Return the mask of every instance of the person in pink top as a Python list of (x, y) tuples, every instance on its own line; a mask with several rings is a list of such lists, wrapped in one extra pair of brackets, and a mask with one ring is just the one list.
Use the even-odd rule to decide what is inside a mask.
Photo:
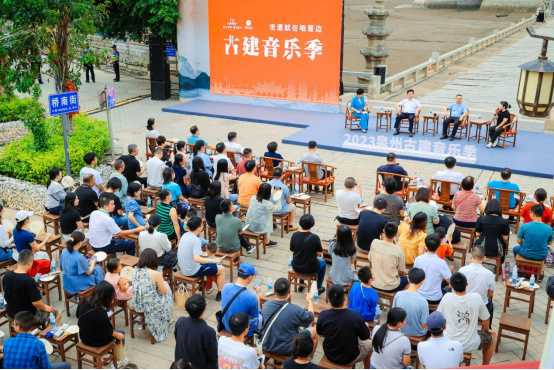
[(485, 208), (485, 203), (478, 194), (473, 193), (474, 183), (474, 178), (471, 176), (467, 176), (462, 181), (462, 190), (456, 192), (452, 201), (452, 208), (456, 211), (452, 221), (458, 226), (469, 228), (475, 228), (477, 221), (477, 209), (483, 213)]
[(108, 271), (105, 275), (105, 281), (109, 282), (114, 287), (116, 294), (115, 298), (118, 300), (130, 300), (133, 296), (133, 292), (129, 280), (122, 278), (119, 274), (122, 269), (121, 263), (118, 258), (111, 258), (107, 263), (107, 267)]

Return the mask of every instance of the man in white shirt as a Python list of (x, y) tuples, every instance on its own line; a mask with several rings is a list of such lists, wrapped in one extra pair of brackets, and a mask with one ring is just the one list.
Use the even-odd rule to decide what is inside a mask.
[[(441, 171), (437, 171), (432, 177), (433, 179), (449, 181), (461, 183), (464, 178), (464, 176), (461, 172), (455, 171), (456, 164), (456, 160), (453, 156), (449, 156), (445, 158), (444, 162), (446, 169)], [(455, 184), (451, 184), (450, 195), (451, 200), (454, 195), (460, 188), (460, 186)]]
[(216, 145), (216, 154), (212, 157), (213, 161), (214, 175), (217, 171), (217, 165), (219, 161), (219, 160), (224, 159), (228, 162), (228, 168), (229, 172), (233, 172), (234, 174), (235, 168), (231, 161), (228, 157), (227, 153), (227, 149), (224, 143), (222, 142), (221, 142)]
[(91, 188), (99, 195), (104, 191), (102, 178), (99, 172), (94, 169), (98, 161), (97, 157), (94, 152), (89, 152), (84, 155), (84, 159), (86, 166), (81, 169), (79, 175), (81, 179), (87, 174), (92, 174), (95, 179), (95, 185)]
[[(445, 294), (438, 307), (437, 311), (443, 314), (448, 325), (445, 331), (445, 338), (452, 340), (459, 341), (463, 347), (463, 352), (472, 353), (482, 349), (483, 365), (488, 365), (493, 354), (495, 338), (496, 334), (489, 327), (489, 321), (490, 317), (486, 307), (480, 295), (474, 292), (470, 293), (466, 292), (467, 284), (467, 280), (464, 274), (457, 272), (452, 275), (450, 282), (453, 292)], [(484, 331), (478, 330), (479, 319), (481, 318)]]
[(414, 94), (414, 90), (410, 88), (407, 92), (407, 98), (396, 104), (396, 114), (397, 114), (394, 127), (396, 131), (393, 135), (399, 135), (399, 127), (402, 119), (409, 119), (409, 137), (413, 137), (413, 125), (415, 117), (419, 117), (419, 114), (422, 108), (421, 104), (417, 100), (413, 98)]
[(490, 315), (490, 327), (492, 327), (493, 309), (492, 299), (495, 288), (495, 275), (482, 265), (485, 259), (485, 249), (479, 245), (474, 245), (470, 252), (471, 264), (463, 267), (458, 271), (465, 275), (468, 281), (467, 292), (475, 292), (480, 295), (488, 310)]
[(147, 173), (147, 182), (148, 186), (152, 187), (161, 188), (163, 184), (163, 171), (166, 166), (165, 162), (162, 161), (163, 153), (163, 148), (155, 148), (153, 155), (146, 163)]
[(220, 369), (263, 369), (266, 367), (257, 359), (260, 355), (258, 349), (248, 346), (244, 344), (245, 337), (249, 330), (249, 320), (247, 314), (243, 312), (237, 312), (230, 317), (229, 324), (232, 336), (230, 338), (223, 336), (218, 340), (218, 361)]
[(105, 195), (100, 197), (99, 203), (100, 210), (92, 212), (89, 223), (89, 241), (94, 251), (102, 251), (108, 254), (112, 253), (121, 252), (134, 256), (135, 254), (135, 243), (131, 241), (113, 238), (113, 234), (119, 237), (141, 232), (147, 229), (143, 226), (130, 230), (121, 230), (110, 215), (114, 211), (115, 207), (114, 200), (110, 197)]
[[(229, 132), (228, 135), (228, 142), (225, 142), (224, 144), (227, 150), (233, 152), (241, 153), (242, 154), (244, 150), (243, 146), (238, 143), (237, 140), (237, 133), (235, 132)], [(238, 154), (235, 154), (235, 162), (238, 163), (242, 160), (242, 156)]]
[(359, 221), (359, 215), (356, 209), (361, 202), (362, 194), (362, 189), (360, 184), (352, 177), (347, 177), (344, 184), (345, 188), (337, 191), (335, 196), (338, 208), (338, 215), (336, 219), (342, 224), (349, 225), (358, 225)]
[(445, 338), (444, 333), (446, 326), (446, 322), (442, 313), (435, 311), (428, 316), (426, 323), (427, 328), (431, 334), (431, 339), (418, 343), (417, 351), (421, 365), (428, 369), (434, 369), (455, 368), (460, 367), (463, 360), (463, 348), (460, 342)]
[(443, 297), (442, 282), (444, 278), (447, 283), (452, 275), (450, 270), (446, 262), (438, 256), (436, 252), (442, 242), (437, 234), (431, 234), (426, 237), (425, 241), (427, 252), (417, 257), (414, 262), (414, 268), (419, 268), (425, 271), (425, 279), (423, 285), (419, 288), (418, 293), (424, 297), (430, 304), (437, 304)]

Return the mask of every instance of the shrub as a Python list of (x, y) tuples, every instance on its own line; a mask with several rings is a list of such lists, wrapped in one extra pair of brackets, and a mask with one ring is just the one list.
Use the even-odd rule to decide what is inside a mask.
[(2, 95), (0, 98), (0, 122), (8, 122), (20, 120), (23, 120), (27, 111), (30, 106), (36, 106), (40, 107), (40, 103), (35, 100), (31, 98), (27, 98), (21, 99), (14, 95), (10, 97), (7, 95)]
[[(48, 149), (43, 151), (36, 150), (33, 136), (30, 132), (18, 141), (5, 146), (0, 155), (0, 173), (19, 179), (41, 184), (45, 184), (48, 178), (48, 171), (54, 167), (60, 167), (65, 174), (65, 161), (63, 137), (63, 131), (60, 116), (54, 120), (53, 130), (48, 141)], [(80, 114), (73, 117), (75, 128), (73, 135), (69, 137), (69, 152), (72, 175), (78, 174), (80, 170), (85, 165), (83, 157), (86, 152), (95, 152), (101, 159), (109, 146), (109, 134), (106, 122)]]

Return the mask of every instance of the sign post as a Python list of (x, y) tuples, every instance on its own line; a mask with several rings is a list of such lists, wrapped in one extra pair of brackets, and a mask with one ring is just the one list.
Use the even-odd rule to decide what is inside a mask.
[(62, 115), (62, 120), (64, 143), (64, 148), (66, 168), (66, 175), (71, 176), (70, 162), (69, 157), (69, 146), (68, 142), (69, 130), (69, 124), (68, 113), (79, 112), (79, 96), (77, 91), (49, 95), (49, 110), (51, 116)]

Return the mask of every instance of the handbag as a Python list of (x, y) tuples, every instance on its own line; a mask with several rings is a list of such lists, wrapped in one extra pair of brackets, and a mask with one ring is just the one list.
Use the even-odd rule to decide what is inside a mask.
[(288, 306), (289, 302), (286, 302), (286, 303), (280, 310), (273, 314), (273, 316), (268, 320), (267, 325), (267, 329), (263, 335), (261, 334), (263, 333), (265, 329), (265, 325), (263, 326), (261, 330), (256, 330), (254, 333), (254, 343), (260, 354), (264, 353), (263, 346), (264, 341), (270, 330), (273, 324), (282, 311)]
[(184, 310), (186, 301), (193, 295), (187, 290), (185, 285), (180, 285), (176, 291), (175, 290), (174, 298), (175, 306), (180, 309)]
[(126, 359), (126, 353), (125, 348), (124, 348), (122, 343), (120, 342), (115, 344), (115, 356), (118, 362), (119, 361)]
[(196, 184), (192, 184), (189, 196), (190, 198), (199, 199), (203, 198), (202, 196), (203, 190), (200, 186)]
[(232, 298), (226, 306), (223, 311), (223, 313), (221, 310), (216, 312), (215, 314), (217, 323), (217, 331), (220, 332), (225, 329), (225, 327), (223, 323), (223, 319), (224, 317), (231, 305), (234, 301), (240, 294), (246, 290), (246, 287), (244, 287), (238, 291)]

